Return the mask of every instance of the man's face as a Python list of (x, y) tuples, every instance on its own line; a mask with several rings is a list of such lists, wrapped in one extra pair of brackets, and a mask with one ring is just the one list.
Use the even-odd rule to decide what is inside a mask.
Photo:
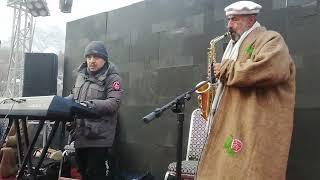
[(105, 62), (106, 61), (102, 58), (95, 55), (88, 55), (86, 58), (88, 69), (92, 72), (98, 71), (100, 69), (104, 66)]
[(231, 37), (232, 40), (237, 41), (238, 41), (243, 33), (249, 29), (250, 29), (253, 24), (254, 17), (253, 16), (255, 15), (231, 15), (227, 17), (227, 28), (230, 33)]

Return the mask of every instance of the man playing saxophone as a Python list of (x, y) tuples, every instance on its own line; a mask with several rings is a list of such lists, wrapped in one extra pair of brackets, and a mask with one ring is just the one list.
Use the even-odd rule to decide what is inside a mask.
[(199, 164), (197, 175), (197, 180), (230, 180), (262, 180), (266, 179), (279, 180), (285, 179), (288, 156), (290, 146), (293, 123), (293, 115), (295, 99), (295, 67), (284, 39), (279, 33), (267, 30), (257, 22), (256, 17), (262, 7), (258, 4), (250, 1), (240, 1), (230, 5), (225, 8), (227, 19), (227, 28), (231, 35), (231, 39), (223, 55), (221, 64), (214, 64), (214, 75), (219, 79), (222, 90), (214, 96), (219, 101), (214, 115), (210, 133)]

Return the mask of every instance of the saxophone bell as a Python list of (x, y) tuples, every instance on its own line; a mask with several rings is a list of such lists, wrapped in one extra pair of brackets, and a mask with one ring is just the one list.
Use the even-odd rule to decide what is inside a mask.
[[(208, 82), (207, 83), (198, 88), (195, 92), (198, 94), (198, 105), (201, 110), (201, 114), (204, 119), (206, 120), (208, 119), (209, 111), (207, 111), (205, 110), (209, 108), (210, 104), (209, 100), (212, 95), (211, 90), (212, 92), (212, 84)], [(198, 86), (204, 83), (204, 81), (201, 81), (201, 82), (196, 85)]]

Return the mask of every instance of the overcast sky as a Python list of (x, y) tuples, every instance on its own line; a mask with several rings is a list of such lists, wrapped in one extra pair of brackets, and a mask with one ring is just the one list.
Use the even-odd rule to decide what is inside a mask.
[[(38, 17), (34, 18), (36, 22), (36, 28), (41, 27), (45, 29), (50, 29), (50, 27), (60, 27), (65, 33), (65, 28), (66, 22), (72, 21), (78, 19), (95, 14), (108, 11), (129, 5), (137, 2), (144, 1), (142, 0), (73, 0), (73, 4), (71, 13), (61, 13), (59, 7), (59, 0), (47, 0), (48, 7), (50, 12), (50, 16), (46, 17)], [(1, 23), (0, 30), (0, 40), (4, 41), (8, 41), (10, 39), (12, 28), (13, 8), (7, 6), (7, 0), (0, 0), (0, 18), (1, 16), (0, 25)]]

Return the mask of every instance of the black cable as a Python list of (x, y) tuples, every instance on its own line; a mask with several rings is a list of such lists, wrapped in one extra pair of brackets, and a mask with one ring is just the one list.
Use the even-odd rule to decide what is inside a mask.
[(17, 103), (21, 103), (26, 101), (26, 99), (20, 99), (10, 98), (7, 98), (3, 99), (0, 103), (1, 104), (7, 104), (5, 103), (9, 100)]
[(3, 101), (0, 102), (0, 104), (5, 104), (3, 103), (7, 101), (8, 100), (12, 100), (9, 98), (5, 98), (1, 100)]

